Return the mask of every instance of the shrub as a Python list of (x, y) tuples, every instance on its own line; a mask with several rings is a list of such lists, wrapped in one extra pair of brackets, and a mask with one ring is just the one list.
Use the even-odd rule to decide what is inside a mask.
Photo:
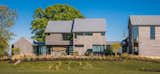
[(106, 55), (113, 55), (113, 51), (110, 49), (106, 49), (105, 52)]
[(92, 49), (87, 49), (86, 53), (85, 51), (85, 56), (89, 56), (94, 54), (93, 53)]
[(20, 48), (12, 48), (12, 55), (15, 55), (20, 54)]

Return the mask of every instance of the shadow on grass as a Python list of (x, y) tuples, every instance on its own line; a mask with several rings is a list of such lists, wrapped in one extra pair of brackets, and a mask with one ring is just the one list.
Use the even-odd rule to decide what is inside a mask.
[(160, 72), (160, 68), (158, 69), (146, 68), (143, 68), (139, 69), (140, 71), (149, 72)]

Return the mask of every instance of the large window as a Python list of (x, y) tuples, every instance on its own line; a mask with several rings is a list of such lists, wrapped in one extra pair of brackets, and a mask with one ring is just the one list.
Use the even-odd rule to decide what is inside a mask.
[(92, 47), (93, 51), (94, 52), (104, 52), (105, 48), (105, 46), (103, 45), (93, 45), (93, 49)]
[(62, 36), (63, 36), (63, 40), (71, 40), (72, 36), (72, 34), (70, 33), (63, 33)]
[(150, 26), (150, 38), (151, 40), (155, 40), (155, 26)]

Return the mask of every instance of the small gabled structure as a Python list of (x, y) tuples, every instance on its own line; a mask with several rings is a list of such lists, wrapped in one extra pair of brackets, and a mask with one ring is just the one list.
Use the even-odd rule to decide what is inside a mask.
[(46, 43), (40, 42), (39, 42), (35, 40), (29, 38), (21, 37), (20, 39), (15, 42), (12, 46), (12, 48), (16, 48), (20, 49), (20, 55), (46, 55), (47, 54), (47, 50), (45, 44)]
[(35, 55), (33, 54), (34, 50), (34, 46), (33, 48), (34, 42), (37, 42), (33, 40), (28, 38), (22, 37), (20, 39), (15, 42), (12, 46), (12, 48), (19, 48), (20, 50), (20, 55)]

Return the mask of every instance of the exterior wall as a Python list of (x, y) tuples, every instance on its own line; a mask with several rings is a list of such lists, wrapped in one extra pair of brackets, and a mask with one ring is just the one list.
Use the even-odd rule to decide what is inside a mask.
[(132, 30), (132, 26), (129, 20), (128, 30), (129, 38), (129, 43), (128, 47), (129, 45), (129, 50), (126, 51), (129, 53), (134, 53), (132, 52), (133, 48), (133, 43)]
[(20, 50), (20, 55), (33, 55), (34, 54), (33, 49), (33, 47), (31, 43), (27, 40), (23, 38), (21, 39), (14, 44), (14, 48), (19, 48)]
[(52, 34), (54, 33), (51, 34), (47, 36), (46, 37), (46, 45), (69, 45), (69, 41), (64, 41), (61, 33), (57, 34)]
[(160, 25), (158, 28), (158, 25), (155, 29), (155, 40), (150, 40), (150, 26), (139, 26), (139, 55), (146, 56), (160, 56)]
[(103, 36), (102, 37), (101, 33), (93, 33), (93, 35), (91, 36), (77, 36), (76, 40), (75, 38), (74, 41), (74, 45), (84, 45), (84, 47), (74, 47), (74, 51), (78, 51), (79, 53), (79, 55), (84, 55), (87, 50), (88, 49), (92, 49), (92, 45), (95, 45), (93, 44), (98, 45), (106, 45), (106, 40), (105, 35)]

